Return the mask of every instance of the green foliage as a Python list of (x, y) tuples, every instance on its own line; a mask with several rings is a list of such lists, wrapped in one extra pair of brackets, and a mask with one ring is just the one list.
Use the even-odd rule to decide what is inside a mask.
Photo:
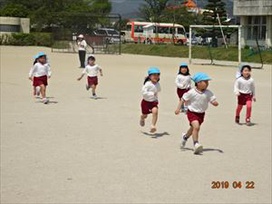
[(30, 34), (24, 33), (12, 33), (11, 35), (7, 34), (3, 35), (0, 36), (0, 45), (8, 45), (27, 46), (45, 46), (50, 47), (52, 43), (51, 36), (51, 34), (49, 33), (28, 33)]
[(218, 17), (217, 19), (218, 15), (221, 22), (221, 24), (225, 24), (224, 22), (226, 19), (227, 18), (226, 13), (226, 4), (220, 0), (208, 0), (208, 4), (205, 7), (206, 11), (207, 10), (209, 11), (204, 12), (204, 19), (203, 19), (205, 24), (214, 25), (214, 24), (216, 25), (220, 24), (218, 22)]
[[(149, 55), (161, 56), (170, 57), (178, 57), (187, 58), (189, 50), (188, 46), (177, 46), (169, 44), (167, 45), (156, 45), (134, 44), (122, 44), (122, 53), (134, 54)], [(238, 47), (230, 47), (227, 49), (223, 47), (219, 47), (217, 48), (210, 48), (212, 55), (215, 60), (232, 61), (237, 61), (238, 51)], [(198, 59), (205, 59), (210, 60), (209, 52), (207, 46), (192, 46), (192, 54), (193, 58)], [(249, 55), (250, 50), (246, 49), (242, 49), (242, 61), (260, 63), (260, 58), (259, 54)], [(272, 64), (272, 59), (271, 50), (267, 50), (262, 52), (262, 56), (265, 64)]]
[(27, 17), (28, 13), (27, 9), (24, 5), (18, 4), (8, 4), (6, 5), (2, 8), (0, 10), (0, 16), (17, 17)]
[(148, 21), (157, 22), (161, 22), (161, 17), (163, 13), (166, 8), (168, 0), (145, 0), (145, 4), (140, 8), (140, 12), (141, 12), (143, 18)]

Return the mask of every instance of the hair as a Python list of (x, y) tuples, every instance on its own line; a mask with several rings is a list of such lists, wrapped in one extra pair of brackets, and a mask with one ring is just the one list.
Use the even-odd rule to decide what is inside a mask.
[(38, 59), (36, 57), (33, 63), (34, 66), (38, 61)]
[(89, 56), (87, 59), (87, 61), (91, 60), (95, 61), (95, 57), (93, 56)]
[[(240, 77), (244, 76), (242, 74), (242, 73), (245, 68), (249, 68), (248, 69), (250, 72), (251, 70), (252, 69), (250, 65), (246, 65), (242, 66), (242, 67), (240, 71), (240, 75), (242, 75)], [(249, 77), (250, 79), (250, 76)]]
[[(190, 75), (189, 71), (189, 67), (187, 66), (180, 66), (179, 69), (178, 75), (179, 74), (186, 76)], [(181, 72), (181, 68), (187, 68), (187, 72), (184, 74)]]

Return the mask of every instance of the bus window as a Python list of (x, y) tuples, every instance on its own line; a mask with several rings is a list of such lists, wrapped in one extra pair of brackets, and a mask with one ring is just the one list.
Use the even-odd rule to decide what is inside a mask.
[(134, 30), (135, 32), (139, 32), (142, 33), (143, 31), (143, 26), (141, 25), (135, 25)]
[(178, 30), (178, 34), (185, 34), (184, 28), (180, 28), (179, 26)]
[(131, 25), (127, 25), (127, 31), (131, 31), (132, 26)]

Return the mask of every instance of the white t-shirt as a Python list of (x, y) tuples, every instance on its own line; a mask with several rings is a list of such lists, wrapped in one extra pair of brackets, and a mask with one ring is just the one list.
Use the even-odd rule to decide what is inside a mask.
[(85, 74), (87, 74), (87, 76), (92, 77), (98, 76), (98, 73), (101, 69), (102, 68), (98, 65), (96, 64), (92, 66), (91, 65), (87, 65), (84, 69), (82, 73)]
[(37, 63), (36, 62), (32, 68), (31, 68), (29, 73), (29, 77), (34, 77), (32, 76), (36, 77), (47, 76), (51, 76), (51, 72), (50, 65), (48, 63), (44, 64), (42, 64), (38, 62)]
[(158, 101), (158, 95), (157, 95), (161, 90), (161, 88), (159, 82), (155, 84), (150, 81), (147, 81), (142, 88), (142, 92), (143, 98), (144, 100), (149, 102)]
[(79, 39), (78, 44), (78, 50), (85, 51), (87, 46), (87, 44), (85, 40), (80, 41)]
[(190, 111), (199, 113), (203, 113), (207, 110), (208, 106), (209, 103), (215, 100), (216, 100), (216, 98), (213, 93), (209, 90), (206, 90), (203, 92), (198, 91), (196, 88), (194, 88), (190, 90), (183, 95), (183, 99), (186, 103)]
[(234, 93), (237, 94), (241, 93), (246, 94), (253, 94), (251, 95), (255, 96), (255, 86), (253, 78), (250, 77), (249, 79), (245, 79), (244, 77), (240, 77), (236, 79), (234, 86)]
[(191, 87), (191, 76), (189, 75), (186, 76), (181, 74), (178, 74), (175, 81), (177, 87), (181, 89), (190, 89)]

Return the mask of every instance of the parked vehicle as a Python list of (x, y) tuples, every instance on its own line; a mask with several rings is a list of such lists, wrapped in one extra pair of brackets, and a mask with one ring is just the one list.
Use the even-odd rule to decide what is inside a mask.
[(120, 41), (120, 33), (114, 29), (110, 28), (102, 28), (98, 29), (93, 32), (95, 36), (97, 36), (104, 37), (107, 43), (113, 44), (114, 43), (119, 43)]

